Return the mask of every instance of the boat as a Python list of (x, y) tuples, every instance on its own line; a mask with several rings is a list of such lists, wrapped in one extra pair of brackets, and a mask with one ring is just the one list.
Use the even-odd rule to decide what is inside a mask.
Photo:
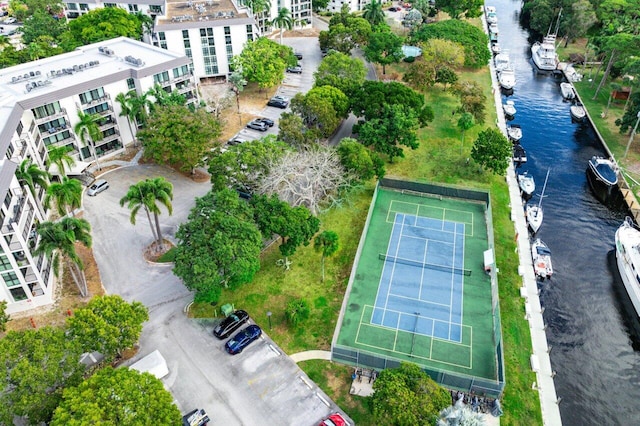
[(547, 35), (543, 38), (542, 42), (535, 42), (531, 48), (532, 58), (535, 65), (542, 71), (553, 71), (557, 69), (558, 64), (558, 60), (555, 46), (559, 25), (562, 10), (561, 9), (556, 22), (555, 30), (552, 34), (551, 29), (553, 22), (551, 24)]
[(498, 54), (501, 52), (501, 48), (498, 42), (495, 42), (491, 44), (491, 50), (494, 55)]
[(506, 116), (510, 118), (514, 117), (517, 111), (515, 107), (515, 104), (513, 100), (507, 100), (503, 105), (503, 109)]
[(489, 25), (489, 38), (491, 42), (497, 42), (498, 40), (498, 28), (497, 23), (493, 23)]
[(527, 158), (525, 149), (518, 143), (517, 143), (513, 145), (513, 161), (519, 164), (522, 164), (527, 162)]
[(616, 256), (617, 264), (621, 278), (635, 310), (637, 315), (640, 315), (640, 279), (637, 271), (640, 271), (640, 231), (635, 227), (631, 218), (627, 217), (615, 233)]
[(510, 90), (514, 88), (516, 83), (515, 72), (510, 68), (499, 72), (498, 75), (498, 80), (501, 87), (506, 90)]
[(497, 22), (498, 18), (497, 17), (496, 8), (492, 6), (485, 6), (485, 10), (486, 20), (488, 24), (498, 23)]
[(613, 189), (618, 185), (618, 168), (615, 161), (594, 155), (588, 162), (587, 173), (587, 179), (596, 198), (605, 204), (610, 199)]
[(560, 84), (560, 86), (561, 92), (564, 99), (568, 100), (572, 100), (576, 97), (573, 87), (570, 83), (564, 82)]
[(542, 224), (543, 218), (543, 213), (542, 204), (550, 170), (548, 170), (545, 178), (545, 182), (543, 188), (538, 204), (536, 205), (527, 204), (526, 209), (526, 217), (528, 225), (534, 234), (538, 231)]
[(519, 187), (523, 196), (526, 198), (530, 198), (535, 190), (535, 181), (533, 177), (526, 172), (522, 173), (517, 176)]
[(516, 143), (520, 141), (522, 137), (522, 130), (519, 124), (514, 124), (512, 125), (508, 125), (507, 128), (507, 133), (508, 137), (511, 141)]
[(586, 111), (583, 106), (579, 103), (570, 107), (570, 114), (573, 120), (578, 122), (582, 122), (586, 117)]
[(510, 68), (510, 61), (508, 53), (504, 51), (494, 56), (494, 61), (495, 71), (500, 72)]
[(547, 245), (539, 238), (536, 238), (531, 246), (534, 271), (536, 276), (542, 280), (551, 278), (553, 272), (551, 260), (551, 253)]

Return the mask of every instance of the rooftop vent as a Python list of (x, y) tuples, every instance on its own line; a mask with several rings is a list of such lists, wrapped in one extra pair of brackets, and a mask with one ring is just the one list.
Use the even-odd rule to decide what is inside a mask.
[(107, 47), (101, 46), (99, 48), (98, 46), (98, 51), (103, 54), (111, 57), (115, 55), (115, 52), (111, 49)]
[(144, 66), (144, 62), (140, 59), (129, 55), (130, 56), (125, 56), (124, 60), (128, 63), (137, 67), (139, 67)]

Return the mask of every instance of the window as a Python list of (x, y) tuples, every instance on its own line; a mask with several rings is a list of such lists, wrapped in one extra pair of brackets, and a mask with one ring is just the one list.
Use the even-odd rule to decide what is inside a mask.
[(178, 78), (186, 75), (189, 74), (189, 67), (186, 65), (185, 65), (178, 68), (174, 68), (173, 70), (173, 74), (174, 78)]
[(9, 289), (14, 299), (14, 301), (19, 301), (27, 299), (26, 293), (24, 291), (21, 287), (20, 287)]
[(101, 113), (110, 109), (110, 108), (107, 102), (100, 104), (84, 110), (85, 114), (92, 114)]
[(253, 41), (253, 25), (252, 25), (248, 24), (250, 25), (246, 25), (247, 36), (247, 40), (249, 41)]
[[(189, 36), (189, 31), (187, 30), (183, 30), (182, 33), (183, 38), (183, 42), (185, 49), (185, 54), (188, 58), (192, 59), (192, 53)], [(191, 63), (189, 67), (192, 72), (193, 70), (193, 64)]]
[(94, 89), (80, 94), (79, 96), (82, 104), (87, 104), (105, 97), (105, 93), (103, 88), (101, 86), (100, 88)]
[(65, 119), (63, 117), (39, 125), (38, 128), (41, 134), (45, 135), (45, 136), (51, 133), (61, 130), (65, 128), (67, 124)]
[(0, 271), (5, 271), (13, 269), (7, 256), (3, 254), (1, 255), (0, 256)]
[(151, 5), (150, 4), (149, 9), (152, 14), (162, 14), (162, 9), (161, 5)]
[(10, 288), (15, 286), (20, 285), (20, 283), (19, 279), (15, 273), (15, 272), (11, 271), (6, 273), (1, 274), (4, 281), (7, 287)]
[(164, 71), (164, 72), (157, 74), (154, 75), (154, 84), (159, 84), (161, 85), (166, 82), (169, 82), (169, 75), (168, 71)]
[(8, 159), (11, 159), (15, 150), (12, 143), (11, 142), (7, 148), (6, 154), (6, 158)]
[(231, 64), (233, 56), (233, 52), (232, 45), (230, 27), (224, 27), (225, 39), (226, 50), (227, 58), (227, 64)]
[(47, 117), (58, 113), (62, 111), (59, 102), (56, 102), (41, 106), (36, 108), (32, 110), (36, 118), (39, 119)]
[(16, 132), (19, 136), (22, 132), (24, 127), (22, 122), (20, 121), (16, 129)]
[(104, 7), (106, 8), (111, 7), (117, 7), (117, 4), (115, 3), (104, 3)]
[(49, 136), (43, 139), (43, 143), (47, 146), (53, 145), (65, 140), (72, 138), (70, 131), (66, 130), (65, 131)]
[(128, 9), (130, 13), (133, 13), (138, 12), (138, 5), (136, 4), (128, 4)]
[(164, 32), (160, 32), (158, 33), (159, 43), (159, 47), (160, 47), (166, 50), (167, 49), (167, 45), (165, 33)]
[(127, 82), (127, 86), (129, 90), (135, 90), (135, 82), (133, 78), (128, 78), (126, 82)]
[(216, 54), (215, 43), (213, 35), (213, 28), (201, 28), (200, 30), (201, 42), (202, 46), (203, 58), (205, 66), (205, 73), (209, 75), (214, 75), (219, 73)]
[(88, 11), (89, 9), (88, 4), (86, 4), (80, 3), (79, 6), (80, 6), (80, 10), (83, 11)]
[(78, 7), (76, 3), (67, 3), (67, 8), (68, 10), (72, 10), (74, 11), (78, 10)]

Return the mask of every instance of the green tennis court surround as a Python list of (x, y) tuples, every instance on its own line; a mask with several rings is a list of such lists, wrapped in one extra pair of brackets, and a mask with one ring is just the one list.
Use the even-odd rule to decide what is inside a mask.
[(421, 183), (383, 179), (375, 191), (358, 249), (332, 344), (332, 359), (351, 365), (376, 369), (393, 368), (403, 361), (417, 363), (435, 380), (445, 387), (499, 397), (504, 387), (503, 357), (497, 282), (494, 268), (486, 274), (484, 252), (494, 247), (489, 193)]

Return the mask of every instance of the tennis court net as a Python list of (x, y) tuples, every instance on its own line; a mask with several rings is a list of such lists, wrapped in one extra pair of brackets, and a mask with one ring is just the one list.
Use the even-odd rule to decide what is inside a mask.
[(460, 275), (470, 276), (472, 271), (467, 269), (457, 268), (450, 266), (438, 265), (429, 263), (425, 263), (402, 258), (390, 256), (380, 253), (379, 254), (379, 260), (396, 263), (428, 269), (432, 269), (441, 271), (446, 272), (451, 272), (455, 274)]

